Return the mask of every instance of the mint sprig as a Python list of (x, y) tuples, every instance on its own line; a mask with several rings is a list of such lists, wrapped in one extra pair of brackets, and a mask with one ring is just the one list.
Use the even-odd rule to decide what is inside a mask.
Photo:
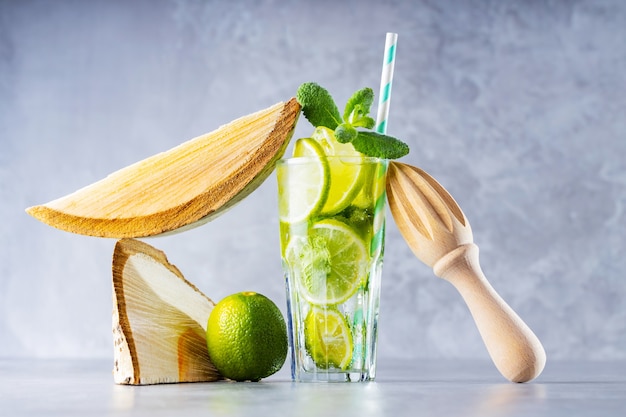
[(351, 142), (355, 149), (365, 155), (386, 159), (397, 159), (409, 153), (409, 148), (407, 144), (391, 136), (381, 134), (371, 131), (359, 131), (358, 136)]
[(303, 83), (298, 89), (296, 96), (297, 101), (301, 105), (303, 113), (312, 125), (316, 127), (323, 126), (333, 130), (342, 122), (342, 118), (336, 105), (332, 97), (328, 91), (315, 83)]
[[(366, 156), (388, 159), (397, 159), (409, 153), (409, 147), (403, 142), (393, 137), (371, 131), (375, 124), (374, 119), (369, 116), (374, 99), (374, 94), (372, 88), (364, 88), (355, 92), (346, 103), (342, 117), (331, 95), (327, 90), (315, 83), (309, 82), (301, 85), (297, 90), (296, 98), (302, 108), (303, 114), (312, 125), (316, 127), (322, 126), (334, 130), (335, 138), (341, 143), (351, 143), (357, 151)], [(366, 129), (368, 130), (360, 130), (356, 128)]]
[(354, 127), (363, 127), (367, 129), (370, 129), (374, 127), (375, 123), (374, 119), (368, 116), (370, 112), (370, 109), (374, 99), (374, 91), (370, 88), (364, 88), (354, 93), (347, 103), (345, 107), (343, 118), (344, 122), (350, 124)]

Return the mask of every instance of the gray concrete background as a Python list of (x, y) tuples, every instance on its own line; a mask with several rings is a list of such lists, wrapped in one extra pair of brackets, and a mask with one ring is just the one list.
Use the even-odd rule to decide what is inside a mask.
[[(329, 89), (341, 106), (353, 91), (366, 85), (378, 90), (385, 33), (392, 30), (400, 35), (388, 133), (408, 141), (413, 151), (402, 161), (423, 167), (451, 191), (471, 222), (485, 272), (491, 283), (542, 339), (550, 358), (626, 359), (626, 213), (626, 3), (619, 1), (270, 1), (0, 1), (0, 341), (0, 356), (73, 357), (111, 357), (111, 256), (115, 241), (68, 234), (41, 224), (24, 213), (25, 208), (67, 194), (129, 164), (215, 128), (235, 118), (290, 98), (302, 82), (315, 80)], [(168, 254), (170, 260), (214, 301), (236, 291), (253, 290), (266, 294), (284, 310), (283, 278), (280, 268), (274, 175), (260, 189), (226, 215), (196, 230), (147, 241)], [(437, 278), (412, 255), (389, 216), (380, 324), (379, 356), (402, 358), (487, 358), (487, 354), (467, 310), (451, 284)], [(303, 118), (295, 135), (307, 136), (311, 129)]]

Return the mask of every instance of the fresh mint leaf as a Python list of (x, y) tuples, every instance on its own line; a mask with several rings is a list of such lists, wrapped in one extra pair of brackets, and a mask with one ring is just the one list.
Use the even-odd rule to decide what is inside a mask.
[(323, 126), (333, 130), (343, 121), (338, 109), (332, 97), (328, 91), (316, 83), (310, 82), (301, 85), (298, 89), (296, 96), (297, 101), (301, 106), (304, 115), (311, 124), (316, 127)]
[(358, 131), (357, 137), (353, 139), (351, 143), (357, 151), (367, 156), (385, 159), (396, 159), (406, 155), (409, 153), (409, 148), (407, 144), (393, 137), (369, 131)]
[(372, 89), (367, 87), (355, 92), (350, 98), (346, 104), (343, 117), (344, 121), (357, 126), (357, 122), (362, 118), (369, 115), (371, 106), (374, 99), (374, 93)]
[(371, 129), (373, 128), (375, 124), (375, 120), (374, 119), (370, 117), (365, 116), (353, 123), (354, 128), (355, 127), (362, 127), (367, 129)]
[(343, 118), (346, 122), (350, 123), (354, 122), (351, 118), (368, 115), (374, 101), (374, 90), (368, 87), (365, 87), (355, 92), (349, 99), (343, 112)]
[(348, 143), (353, 141), (358, 135), (358, 131), (352, 126), (346, 123), (342, 123), (335, 129), (334, 133), (336, 138), (338, 142), (343, 143)]

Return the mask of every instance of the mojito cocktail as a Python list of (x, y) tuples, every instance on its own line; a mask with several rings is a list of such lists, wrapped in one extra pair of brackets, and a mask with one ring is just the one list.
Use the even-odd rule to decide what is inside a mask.
[(312, 138), (299, 139), (294, 146), (294, 158), (280, 160), (277, 166), (281, 253), (286, 280), (293, 379), (299, 381), (361, 381), (373, 379), (375, 375), (377, 328), (384, 243), (385, 187), (386, 160), (361, 156), (346, 146), (335, 141), (331, 130), (317, 128)]

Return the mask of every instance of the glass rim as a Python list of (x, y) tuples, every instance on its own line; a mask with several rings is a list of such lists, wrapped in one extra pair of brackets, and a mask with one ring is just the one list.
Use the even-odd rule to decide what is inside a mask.
[(379, 158), (377, 157), (357, 156), (336, 155), (332, 156), (313, 156), (291, 157), (284, 157), (278, 160), (276, 164), (279, 165), (298, 165), (310, 163), (323, 159), (330, 160), (342, 160), (347, 163), (360, 164), (385, 163), (389, 161), (388, 159)]

